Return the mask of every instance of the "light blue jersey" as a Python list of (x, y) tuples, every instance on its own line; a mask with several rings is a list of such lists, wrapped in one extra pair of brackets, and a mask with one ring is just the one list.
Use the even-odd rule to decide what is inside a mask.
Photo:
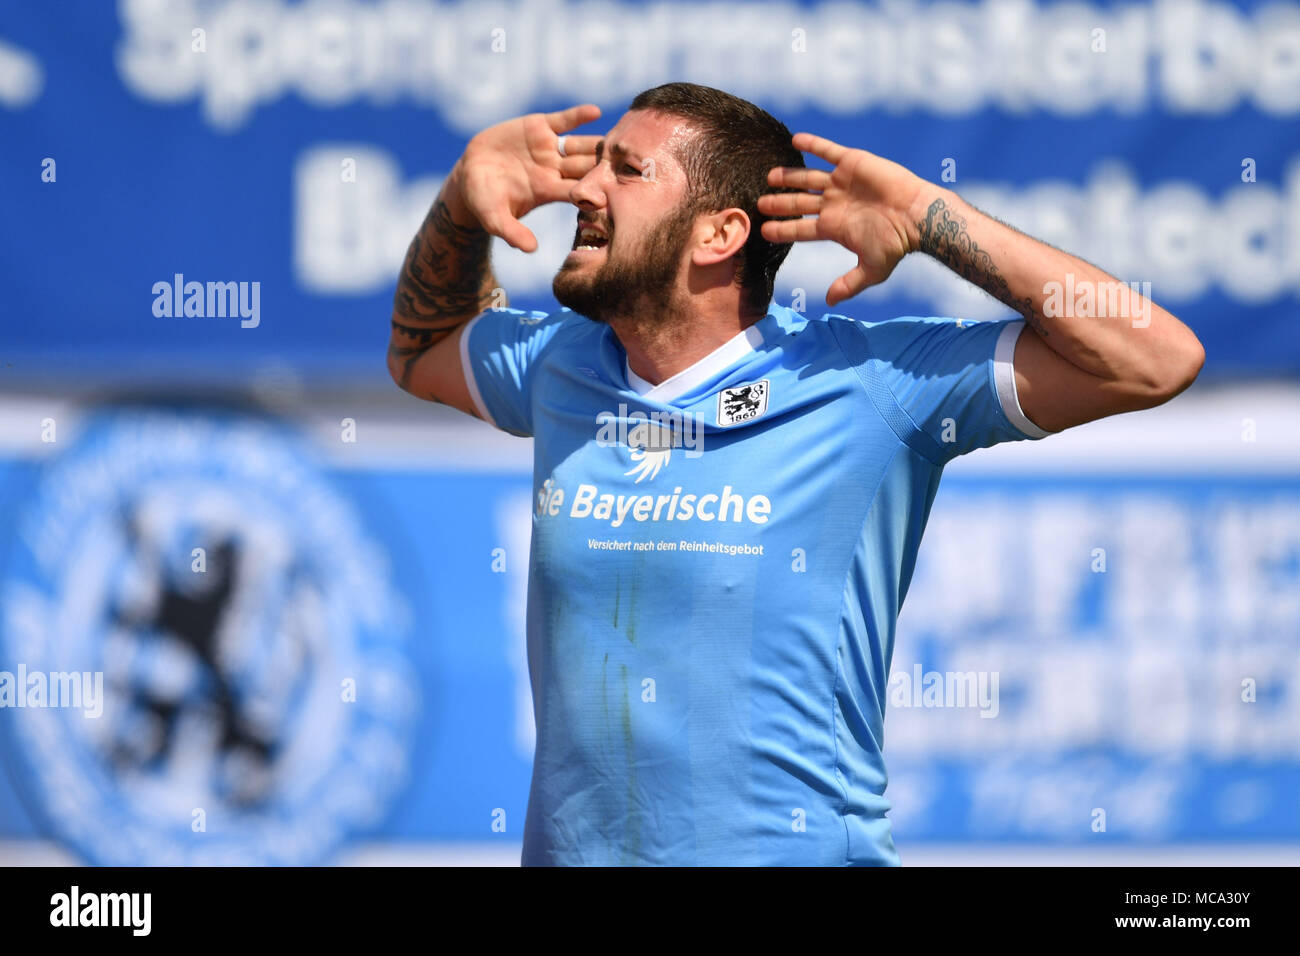
[(570, 312), (489, 311), (476, 318), (462, 339), (462, 362), (479, 415), (509, 433), (535, 436), (533, 531), (528, 599), (528, 654), (538, 737), (522, 854), (524, 864), (895, 864), (882, 747), (886, 691), (896, 623), (944, 463), (975, 448), (1047, 434), (1024, 417), (1016, 398), (1011, 358), (1023, 321), (966, 322), (940, 318), (903, 318), (872, 324), (833, 314), (812, 319), (775, 305), (765, 318), (690, 368), (654, 388), (631, 373), (612, 329)]

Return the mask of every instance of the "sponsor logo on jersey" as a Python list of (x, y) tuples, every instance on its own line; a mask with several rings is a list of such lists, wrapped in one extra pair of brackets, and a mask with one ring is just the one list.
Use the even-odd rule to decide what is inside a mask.
[(653, 479), (670, 462), (673, 448), (682, 448), (686, 457), (698, 457), (703, 454), (704, 417), (681, 411), (672, 412), (631, 410), (621, 402), (617, 412), (603, 411), (597, 414), (596, 443), (602, 447), (625, 447), (629, 449), (632, 466), (624, 475), (635, 476), (635, 483)]
[(623, 474), (630, 476), (636, 475), (635, 482), (639, 483), (645, 479), (653, 480), (662, 468), (668, 464), (671, 457), (673, 432), (656, 423), (646, 421), (635, 426), (628, 434), (628, 445), (633, 463), (633, 467)]
[(747, 423), (761, 417), (767, 410), (770, 391), (770, 380), (762, 380), (741, 386), (724, 389), (719, 393), (718, 400), (717, 421), (719, 426), (726, 427)]
[(615, 529), (627, 522), (638, 524), (644, 523), (701, 521), (705, 522), (767, 524), (772, 508), (770, 499), (764, 495), (746, 496), (737, 492), (729, 484), (710, 494), (685, 493), (682, 486), (675, 486), (671, 492), (657, 495), (616, 494), (591, 483), (579, 483), (572, 496), (552, 478), (547, 478), (538, 490), (534, 512), (539, 518), (562, 517), (608, 522)]

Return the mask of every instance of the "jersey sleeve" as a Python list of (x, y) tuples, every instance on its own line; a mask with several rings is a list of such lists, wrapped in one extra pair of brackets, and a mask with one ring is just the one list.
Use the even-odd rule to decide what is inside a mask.
[(1040, 439), (1050, 434), (1030, 421), (1019, 406), (1013, 364), (1016, 343), (1025, 326), (1024, 320), (969, 321), (934, 317), (905, 317), (877, 323), (841, 321), (836, 332), (878, 409), (905, 442), (924, 457), (940, 465), (971, 451), (1006, 441)]
[(501, 308), (485, 311), (470, 321), (460, 339), (460, 359), (466, 382), (476, 410), (483, 419), (501, 430), (522, 437), (533, 436), (532, 392), (536, 370), (543, 353), (563, 324), (569, 313), (550, 314), (543, 312)]

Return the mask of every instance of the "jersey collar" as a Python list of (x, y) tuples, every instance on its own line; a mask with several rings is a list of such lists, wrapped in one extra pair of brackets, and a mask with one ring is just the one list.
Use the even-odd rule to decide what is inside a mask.
[(642, 397), (664, 403), (670, 403), (700, 385), (753, 354), (763, 342), (763, 335), (755, 323), (685, 369), (680, 371), (657, 385), (653, 385), (635, 374), (624, 358), (624, 371), (630, 388)]

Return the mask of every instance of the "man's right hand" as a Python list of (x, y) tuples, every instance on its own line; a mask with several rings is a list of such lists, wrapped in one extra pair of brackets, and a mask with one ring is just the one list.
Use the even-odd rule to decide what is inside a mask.
[(555, 112), (530, 114), (492, 126), (474, 137), (453, 168), (408, 251), (395, 291), (387, 365), (394, 380), (409, 393), (478, 415), (459, 358), (459, 342), (469, 321), (491, 305), (499, 305), (497, 281), (490, 268), (490, 236), (494, 234), (525, 253), (537, 250), (536, 236), (519, 221), (526, 213), (545, 203), (568, 200), (573, 185), (594, 167), (598, 136), (568, 136), (563, 157), (559, 151), (559, 136), (600, 116), (598, 106), (586, 104)]
[(571, 187), (595, 165), (595, 151), (600, 135), (567, 135), (563, 157), (559, 151), (559, 136), (600, 117), (601, 109), (591, 103), (549, 113), (533, 113), (497, 124), (475, 135), (451, 172), (452, 185), (465, 209), (489, 232), (524, 252), (534, 252), (538, 245), (535, 235), (518, 220), (531, 210), (547, 203), (568, 200)]

